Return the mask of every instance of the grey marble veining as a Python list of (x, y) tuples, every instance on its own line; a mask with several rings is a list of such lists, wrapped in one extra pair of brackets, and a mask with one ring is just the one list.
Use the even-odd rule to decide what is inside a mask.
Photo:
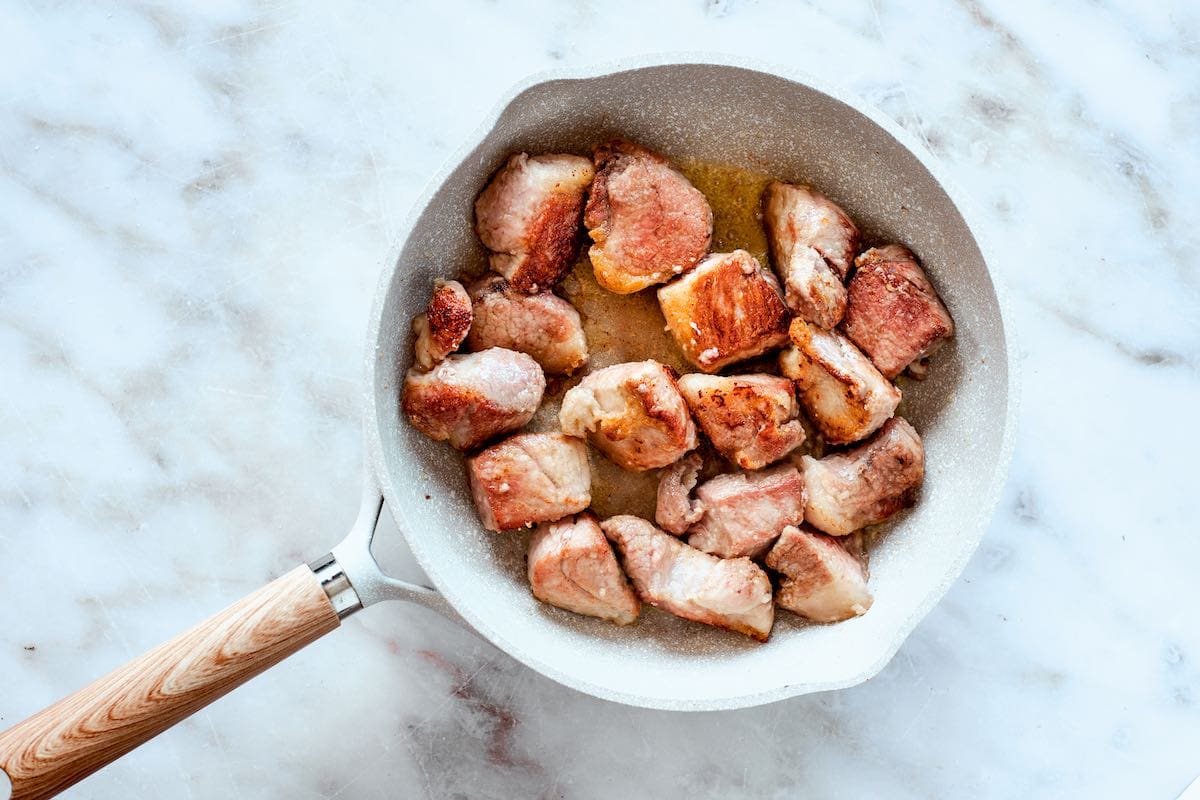
[(922, 5), (764, 2), (588, 3), (269, 4), (232, 1), (197, 6), (146, 2), (108, 10), (65, 4), (8, 4), (0, 9), (0, 437), (0, 588), (0, 726), (6, 726), (330, 545), (352, 521), (359, 485), (358, 377), (371, 291), (400, 221), (427, 178), (513, 82), (538, 69), (659, 51), (716, 50), (774, 60), (855, 89), (927, 143), (976, 203), (998, 276), (1008, 288), (1024, 380), (1017, 454), (1005, 500), (967, 573), (878, 678), (860, 687), (750, 710), (688, 716), (631, 709), (584, 697), (536, 675), (462, 629), (421, 608), (384, 605), (79, 786), (78, 797), (940, 797), (1175, 797), (1200, 770), (1200, 592), (1194, 577), (1200, 554), (1194, 511), (1200, 373), (1200, 11), (1193, 4), (940, 2)]

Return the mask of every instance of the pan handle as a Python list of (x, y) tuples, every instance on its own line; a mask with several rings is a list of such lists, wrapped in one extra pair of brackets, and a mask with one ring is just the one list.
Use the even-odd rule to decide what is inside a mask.
[(424, 606), (467, 628), (471, 628), (439, 591), (433, 588), (393, 577), (384, 572), (372, 552), (372, 544), (376, 535), (384, 501), (382, 493), (368, 471), (368, 480), (364, 481), (364, 487), (357, 519), (347, 536), (326, 555), (310, 564), (316, 571), (322, 564), (332, 564), (330, 572), (344, 575), (352, 596), (343, 601), (333, 591), (343, 584), (322, 580), (339, 610), (351, 603), (349, 612), (385, 601), (400, 600)]
[(50, 798), (338, 627), (341, 619), (324, 584), (309, 566), (302, 565), (192, 628), (0, 734), (0, 797), (4, 797), (4, 772), (11, 783), (11, 800)]
[(403, 600), (421, 604), (463, 624), (463, 620), (437, 590), (386, 576), (370, 552), (384, 498), (370, 479), (365, 482), (358, 518), (347, 537), (330, 553), (271, 582), (221, 612), (0, 734), (0, 800), (33, 800), (52, 797), (145, 742), (339, 626), (342, 618), (383, 600)]

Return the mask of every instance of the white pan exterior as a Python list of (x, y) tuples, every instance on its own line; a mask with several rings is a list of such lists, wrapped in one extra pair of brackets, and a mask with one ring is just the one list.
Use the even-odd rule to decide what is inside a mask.
[[(400, 248), (381, 283), (368, 341), (366, 430), (371, 466), (399, 528), (434, 585), (465, 620), (496, 645), (534, 669), (566, 685), (597, 696), (637, 706), (682, 710), (738, 708), (856, 684), (876, 674), (954, 581), (978, 545), (1001, 489), (1011, 453), (1016, 388), (1000, 303), (979, 245), (931, 156), (893, 122), (855, 100), (801, 78), (791, 80), (747, 62), (703, 57), (618, 63), (588, 73), (566, 72), (537, 77), (518, 88), (431, 183), (402, 231)], [(870, 585), (876, 601), (867, 615), (833, 626), (809, 626), (781, 611), (768, 644), (674, 618), (648, 607), (638, 624), (624, 629), (539, 604), (528, 590), (523, 569), (527, 533), (496, 535), (481, 528), (467, 493), (461, 456), (417, 433), (399, 415), (398, 390), (410, 360), (409, 319), (422, 309), (432, 282), (484, 257), (472, 229), (472, 202), (488, 177), (512, 151), (587, 153), (594, 143), (617, 132), (674, 157), (688, 156), (762, 168), (782, 179), (810, 182), (843, 206), (861, 227), (868, 242), (901, 241), (916, 251), (956, 320), (956, 338), (936, 355), (928, 381), (907, 384), (900, 412), (914, 423), (926, 442), (927, 476), (920, 504), (894, 522), (872, 552)]]

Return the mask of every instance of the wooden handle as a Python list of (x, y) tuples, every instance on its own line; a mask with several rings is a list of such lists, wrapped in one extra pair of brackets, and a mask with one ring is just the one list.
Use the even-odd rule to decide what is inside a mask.
[(50, 798), (339, 626), (339, 618), (311, 569), (302, 565), (203, 622), (0, 734), (0, 766), (12, 782), (12, 800)]

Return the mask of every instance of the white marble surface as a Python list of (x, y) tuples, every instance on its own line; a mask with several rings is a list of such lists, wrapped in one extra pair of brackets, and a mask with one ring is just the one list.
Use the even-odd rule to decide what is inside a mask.
[(1200, 13), (1194, 3), (1025, 2), (841, 3), (739, 2), (609, 3), (224, 3), (132, 3), (107, 11), (90, 4), (17, 2), (0, 5), (0, 504), (0, 727), (4, 727), (331, 544), (351, 521), (358, 493), (360, 446), (355, 394), (370, 294), (399, 222), (426, 179), (512, 83), (534, 70), (654, 51), (711, 49), (769, 58), (857, 90), (926, 141), (983, 211), (999, 277), (1010, 287), (1025, 384), (1017, 454), (1005, 497), (981, 549), (962, 579), (878, 678), (857, 688), (744, 711), (687, 716), (617, 707), (556, 686), (431, 611), (391, 604), (354, 618), (339, 632), (82, 784), (74, 797), (705, 797), (1174, 798), (1200, 770), (1200, 539), (1194, 519), (1200, 369)]

